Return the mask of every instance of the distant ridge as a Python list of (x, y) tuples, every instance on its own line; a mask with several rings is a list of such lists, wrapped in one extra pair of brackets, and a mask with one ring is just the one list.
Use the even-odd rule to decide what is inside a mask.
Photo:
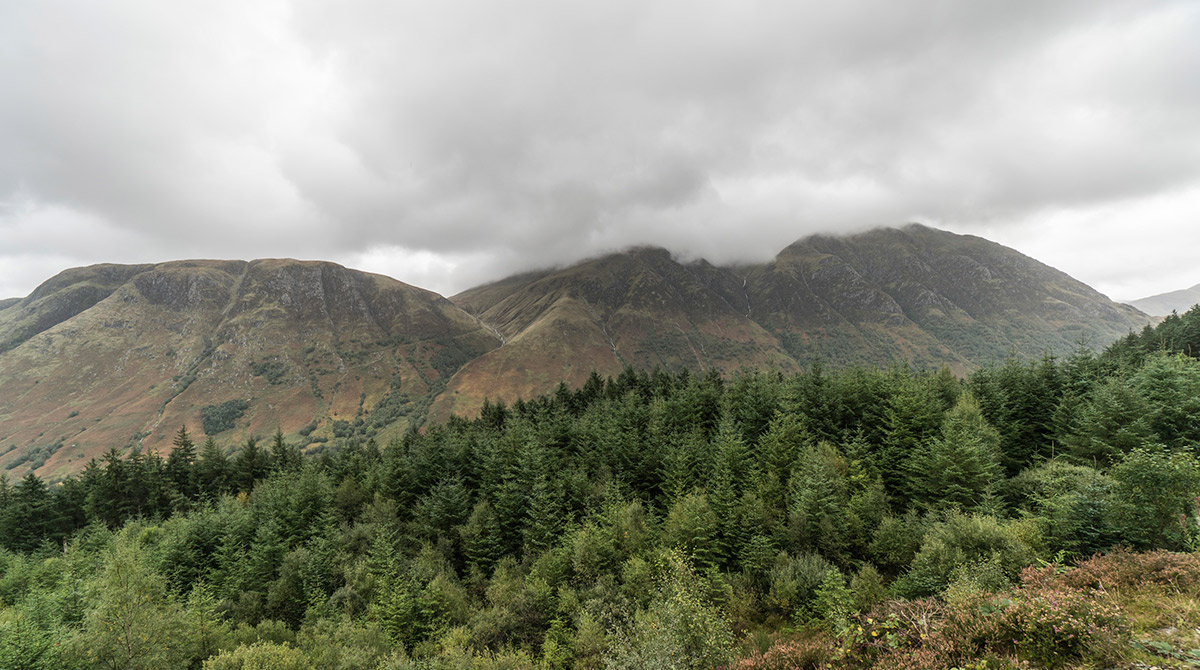
[(341, 439), (386, 441), (428, 421), (477, 412), (486, 397), (507, 402), (583, 383), (593, 371), (614, 376), (627, 366), (732, 373), (746, 367), (793, 372), (813, 364), (949, 366), (958, 373), (1008, 357), (1070, 351), (1083, 342), (1099, 348), (1145, 325), (1150, 318), (1033, 259), (987, 240), (913, 225), (844, 237), (814, 236), (798, 240), (765, 264), (731, 267), (678, 260), (662, 248), (637, 248), (560, 268), (518, 275), (447, 298), (395, 280), (325, 262), (278, 259), (247, 261), (194, 260), (142, 265), (101, 265), (65, 270), (20, 300), (0, 302), (0, 464), (13, 480), (32, 468), (49, 478), (77, 471), (110, 448), (168, 452), (173, 434), (183, 425), (200, 441), (208, 431), (226, 448), (282, 429), (286, 439), (313, 447)]
[(1183, 313), (1200, 302), (1200, 284), (1190, 288), (1178, 290), (1130, 301), (1129, 304), (1146, 313), (1153, 316), (1165, 316), (1173, 312)]

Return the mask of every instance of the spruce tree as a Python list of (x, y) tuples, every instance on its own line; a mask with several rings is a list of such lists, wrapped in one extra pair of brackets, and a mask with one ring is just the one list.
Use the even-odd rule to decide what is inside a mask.
[(166, 478), (175, 491), (186, 499), (194, 499), (198, 493), (195, 469), (196, 451), (195, 446), (188, 433), (185, 426), (181, 426), (172, 443), (174, 447), (168, 456), (165, 469)]
[(1002, 473), (999, 452), (1000, 437), (996, 430), (986, 421), (972, 395), (965, 392), (943, 420), (941, 434), (916, 448), (903, 463), (910, 497), (919, 506), (926, 509), (956, 506), (966, 510), (974, 508), (982, 502), (986, 491), (998, 480)]

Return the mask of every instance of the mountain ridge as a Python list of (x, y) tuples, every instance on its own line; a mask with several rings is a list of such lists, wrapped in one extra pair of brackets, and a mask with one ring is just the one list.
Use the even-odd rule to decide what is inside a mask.
[(581, 385), (592, 372), (617, 376), (625, 366), (734, 373), (747, 366), (794, 372), (819, 359), (834, 365), (948, 365), (958, 373), (1013, 355), (1032, 357), (1051, 350), (1068, 352), (1083, 339), (1098, 347), (1146, 324), (1150, 318), (1015, 250), (978, 238), (913, 225), (843, 237), (811, 236), (795, 241), (766, 263), (720, 267), (701, 259), (683, 263), (662, 247), (641, 247), (483, 284), (451, 297), (328, 262), (270, 258), (251, 261), (189, 260), (126, 266), (103, 264), (63, 271), (0, 312), (0, 465), (12, 473), (33, 466), (43, 475), (70, 473), (109, 447), (167, 451), (180, 424), (202, 436), (204, 410), (243, 400), (248, 409), (216, 434), (224, 445), (276, 431), (316, 448), (329, 439), (389, 439), (425, 421), (476, 413), (486, 397), (507, 401), (553, 391), (558, 384)]
[(1152, 316), (1167, 316), (1173, 312), (1182, 313), (1187, 311), (1200, 302), (1200, 284), (1188, 288), (1177, 290), (1129, 301), (1128, 304)]

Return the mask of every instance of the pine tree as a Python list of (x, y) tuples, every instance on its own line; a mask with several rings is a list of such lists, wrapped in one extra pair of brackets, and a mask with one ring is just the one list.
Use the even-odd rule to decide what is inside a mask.
[(257, 445), (257, 438), (249, 437), (245, 446), (236, 456), (233, 463), (234, 477), (238, 490), (248, 492), (252, 490), (255, 483), (266, 475), (269, 469), (268, 457)]
[(277, 429), (272, 439), (270, 458), (272, 470), (286, 472), (294, 472), (299, 470), (301, 465), (301, 458), (299, 450), (287, 443), (280, 428)]
[(188, 433), (185, 426), (181, 426), (173, 441), (173, 448), (168, 456), (165, 469), (166, 479), (178, 494), (189, 500), (194, 499), (198, 493), (197, 480), (195, 470), (196, 451), (195, 446)]
[(884, 421), (884, 441), (871, 466), (881, 474), (889, 493), (902, 499), (908, 492), (903, 471), (895, 465), (904, 462), (937, 435), (945, 409), (941, 395), (919, 378), (906, 370), (894, 372), (892, 390), (887, 402)]
[(806, 449), (798, 460), (791, 478), (789, 511), (789, 522), (792, 532), (792, 540), (797, 549), (815, 550), (834, 561), (843, 562), (850, 538), (850, 496), (847, 465), (835, 447), (826, 441)]
[(232, 491), (234, 485), (232, 467), (227, 456), (215, 443), (214, 439), (210, 436), (205, 441), (195, 468), (198, 489), (206, 496), (210, 498), (215, 498)]
[(947, 412), (942, 424), (941, 435), (919, 446), (903, 463), (903, 470), (907, 477), (908, 492), (915, 503), (924, 508), (932, 508), (957, 506), (963, 509), (972, 509), (981, 503), (985, 493), (1001, 475), (999, 449), (1000, 435), (984, 418), (972, 395), (964, 392), (953, 409)]

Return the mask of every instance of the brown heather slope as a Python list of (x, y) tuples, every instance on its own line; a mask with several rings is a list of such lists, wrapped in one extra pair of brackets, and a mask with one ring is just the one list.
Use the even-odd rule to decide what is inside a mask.
[(799, 368), (782, 350), (778, 341), (711, 286), (715, 269), (705, 263), (685, 266), (673, 260), (667, 250), (646, 248), (590, 260), (562, 270), (528, 275), (524, 286), (514, 287), (512, 278), (501, 283), (503, 291), (490, 284), (453, 297), (454, 302), (471, 311), (505, 338), (505, 345), (465, 365), (450, 382), (447, 394), (434, 405), (436, 419), (454, 412), (474, 414), (485, 396), (510, 400), (550, 391), (561, 381), (578, 387), (594, 369), (603, 375), (616, 375), (625, 365), (646, 369), (660, 367), (669, 370), (715, 368), (728, 374), (742, 367), (769, 367), (791, 372)]
[(182, 424), (201, 440), (200, 408), (236, 399), (248, 400), (251, 406), (235, 427), (217, 436), (223, 446), (280, 428), (294, 440), (307, 424), (313, 437), (331, 437), (336, 425), (342, 431), (398, 431), (421, 416), (459, 365), (499, 345), (497, 338), (441, 296), (380, 276), (349, 270), (331, 263), (262, 259), (258, 261), (184, 261), (148, 266), (96, 266), (66, 271), (0, 314), (0, 336), (7, 336), (8, 351), (0, 355), (0, 462), (14, 475), (44, 459), (38, 474), (52, 477), (73, 471), (112, 446), (169, 451), (172, 436)]

